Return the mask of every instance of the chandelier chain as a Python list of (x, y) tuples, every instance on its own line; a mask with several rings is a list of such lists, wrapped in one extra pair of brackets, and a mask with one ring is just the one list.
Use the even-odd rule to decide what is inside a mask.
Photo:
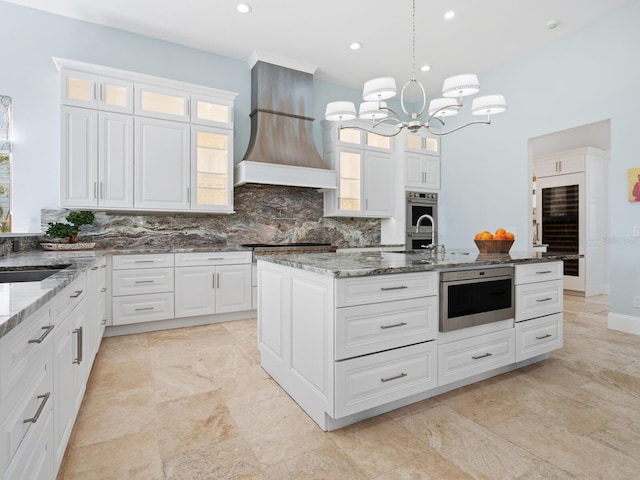
[(415, 0), (413, 0), (412, 7), (412, 75), (411, 73), (412, 79), (415, 79)]

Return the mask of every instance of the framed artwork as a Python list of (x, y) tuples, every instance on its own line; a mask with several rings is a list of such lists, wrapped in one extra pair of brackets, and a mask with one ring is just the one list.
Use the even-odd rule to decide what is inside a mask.
[(640, 202), (640, 167), (638, 168), (633, 168), (628, 170), (628, 186), (629, 198), (628, 196), (630, 202)]

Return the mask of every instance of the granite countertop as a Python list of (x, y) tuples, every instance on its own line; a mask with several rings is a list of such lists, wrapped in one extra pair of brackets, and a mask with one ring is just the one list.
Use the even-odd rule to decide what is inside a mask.
[(29, 316), (50, 300), (92, 265), (100, 258), (107, 254), (102, 250), (85, 251), (51, 252), (37, 251), (24, 253), (12, 254), (0, 258), (0, 271), (11, 269), (26, 269), (31, 266), (69, 265), (62, 270), (41, 281), (8, 283), (0, 284), (0, 338), (4, 336)]
[(349, 277), (401, 273), (436, 271), (482, 266), (507, 265), (576, 259), (582, 256), (578, 254), (535, 252), (511, 252), (507, 254), (486, 254), (475, 251), (462, 250), (448, 252), (444, 254), (436, 254), (433, 259), (430, 253), (365, 252), (357, 253), (327, 253), (285, 254), (262, 256), (257, 256), (259, 260), (336, 277)]
[(213, 246), (199, 247), (189, 247), (185, 246), (179, 247), (170, 247), (154, 246), (130, 248), (116, 248), (108, 249), (107, 253), (116, 255), (119, 254), (153, 254), (176, 253), (214, 252), (237, 251), (252, 251), (251, 248), (239, 246), (217, 245), (211, 245)]

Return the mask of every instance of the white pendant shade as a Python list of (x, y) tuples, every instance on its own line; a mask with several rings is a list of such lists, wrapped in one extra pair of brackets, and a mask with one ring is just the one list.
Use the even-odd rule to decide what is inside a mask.
[(463, 74), (450, 77), (444, 80), (442, 94), (445, 97), (457, 97), (471, 95), (477, 93), (480, 89), (479, 81), (477, 75), (473, 74)]
[(356, 111), (355, 106), (353, 102), (345, 101), (336, 101), (328, 103), (326, 108), (325, 115), (325, 119), (331, 121), (347, 121), (356, 118)]
[(359, 111), (359, 118), (370, 120), (375, 120), (382, 119), (388, 117), (388, 114), (386, 110), (381, 110), (380, 107), (386, 108), (387, 106), (386, 102), (381, 102), (364, 102), (360, 104)]
[(507, 108), (505, 98), (501, 95), (488, 95), (475, 98), (472, 103), (471, 112), (474, 115), (485, 115), (503, 113)]
[(363, 100), (366, 102), (372, 101), (385, 100), (394, 97), (397, 91), (395, 79), (391, 77), (381, 77), (365, 82), (363, 90)]
[(430, 116), (434, 115), (436, 117), (445, 117), (455, 115), (459, 113), (457, 101), (453, 98), (438, 98), (430, 101), (428, 111), (428, 115)]

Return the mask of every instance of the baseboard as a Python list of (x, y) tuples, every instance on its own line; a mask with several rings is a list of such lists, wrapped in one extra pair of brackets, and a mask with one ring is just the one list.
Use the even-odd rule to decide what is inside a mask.
[(608, 328), (610, 329), (619, 331), (636, 335), (640, 335), (640, 317), (620, 314), (609, 313), (608, 318)]

